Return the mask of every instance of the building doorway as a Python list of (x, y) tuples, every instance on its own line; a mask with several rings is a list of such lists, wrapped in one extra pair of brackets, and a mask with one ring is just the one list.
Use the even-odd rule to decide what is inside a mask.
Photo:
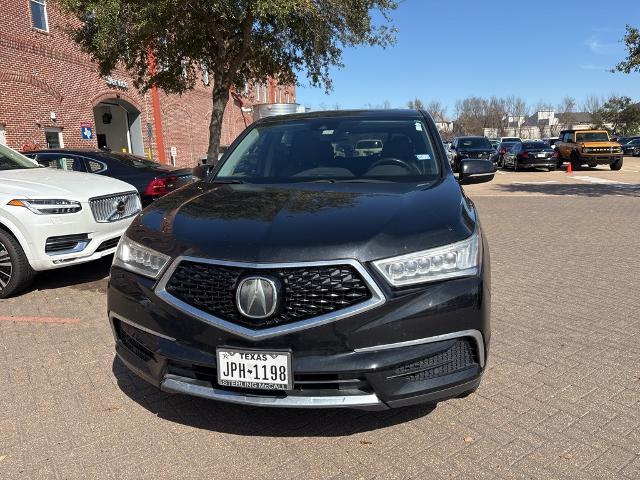
[(102, 101), (94, 107), (95, 132), (99, 148), (108, 149), (112, 151), (132, 153), (138, 155), (144, 155), (144, 150), (141, 123), (140, 112), (137, 108), (128, 102), (118, 98), (113, 98)]

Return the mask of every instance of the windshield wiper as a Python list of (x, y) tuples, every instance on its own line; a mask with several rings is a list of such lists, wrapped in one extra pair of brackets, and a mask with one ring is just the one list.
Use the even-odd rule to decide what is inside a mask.
[(340, 180), (337, 182), (342, 183), (393, 183), (393, 182), (389, 180), (375, 179), (359, 178), (361, 179), (350, 179)]
[(241, 184), (245, 183), (241, 180), (237, 179), (215, 179), (215, 178), (209, 183), (228, 184)]

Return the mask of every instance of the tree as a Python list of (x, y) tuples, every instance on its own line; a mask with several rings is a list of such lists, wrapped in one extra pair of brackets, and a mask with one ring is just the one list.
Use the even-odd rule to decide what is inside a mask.
[[(124, 66), (134, 78), (136, 87), (144, 91), (155, 85), (169, 93), (182, 93), (194, 87), (200, 71), (206, 70), (212, 80), (212, 110), (209, 128), (208, 162), (217, 161), (223, 114), (233, 87), (240, 89), (250, 81), (265, 81), (270, 77), (284, 84), (297, 83), (296, 72), (306, 71), (310, 84), (331, 90), (330, 67), (341, 66), (342, 49), (356, 45), (387, 46), (394, 41), (395, 29), (389, 25), (391, 11), (398, 7), (395, 0), (124, 0), (56, 0), (64, 12), (75, 18), (68, 26), (71, 36), (98, 64), (101, 75), (107, 75), (120, 65)], [(373, 23), (372, 12), (380, 11), (385, 23), (378, 25)]]
[(618, 97), (612, 95), (604, 104), (602, 108), (602, 117), (606, 122), (611, 124), (614, 133), (626, 135), (624, 134), (636, 133), (640, 128), (640, 107), (632, 102), (631, 98), (624, 96)]
[(414, 100), (409, 100), (411, 101), (407, 102), (407, 107), (410, 109), (415, 109), (417, 110), (424, 109), (424, 104), (421, 99), (420, 100), (417, 96)]
[(560, 132), (563, 128), (571, 128), (576, 120), (576, 101), (573, 97), (565, 96), (557, 107), (557, 122), (553, 126), (551, 130), (554, 136), (558, 136)]
[(446, 121), (446, 112), (447, 108), (442, 104), (438, 101), (431, 101), (426, 107), (425, 109), (431, 116), (435, 122), (442, 122)]
[(640, 30), (627, 24), (626, 29), (626, 33), (623, 39), (627, 52), (627, 56), (623, 61), (619, 62), (613, 70), (628, 74), (632, 72), (640, 72)]
[(583, 105), (582, 109), (591, 115), (591, 120), (595, 128), (602, 128), (604, 123), (603, 112), (603, 104), (604, 102), (601, 96), (591, 95), (586, 98), (586, 99)]

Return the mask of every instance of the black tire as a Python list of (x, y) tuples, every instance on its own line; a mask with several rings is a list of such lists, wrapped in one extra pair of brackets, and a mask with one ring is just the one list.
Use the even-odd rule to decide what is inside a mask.
[(513, 160), (513, 171), (516, 172), (518, 171), (518, 161), (516, 156)]
[(6, 298), (14, 294), (28, 286), (33, 279), (34, 273), (21, 246), (13, 236), (0, 228), (0, 298)]
[(610, 164), (610, 169), (616, 171), (621, 169), (623, 165), (623, 157), (617, 159), (617, 160)]
[(581, 163), (578, 157), (574, 152), (571, 156), (570, 163), (572, 164), (572, 168), (573, 170), (577, 170), (580, 169), (582, 164)]

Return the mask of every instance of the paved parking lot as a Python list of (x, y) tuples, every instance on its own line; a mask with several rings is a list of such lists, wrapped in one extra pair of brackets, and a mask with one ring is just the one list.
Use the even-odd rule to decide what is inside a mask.
[(500, 172), (492, 183), (466, 187), (479, 208), (491, 248), (493, 272), (493, 334), (487, 372), (479, 391), (466, 399), (445, 402), (433, 409), (418, 407), (379, 413), (351, 411), (305, 411), (246, 408), (161, 393), (131, 375), (114, 359), (111, 333), (104, 314), (108, 261), (41, 275), (30, 292), (0, 303), (0, 479), (240, 478), (245, 479), (294, 478), (543, 478), (640, 478), (640, 159), (626, 159), (623, 171), (611, 173), (607, 166), (575, 172)]

